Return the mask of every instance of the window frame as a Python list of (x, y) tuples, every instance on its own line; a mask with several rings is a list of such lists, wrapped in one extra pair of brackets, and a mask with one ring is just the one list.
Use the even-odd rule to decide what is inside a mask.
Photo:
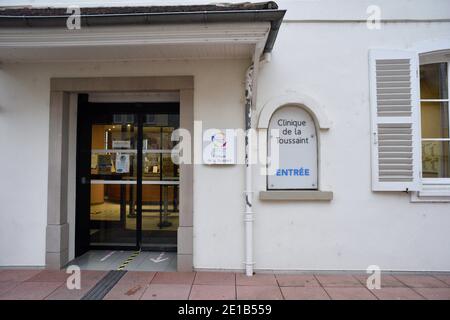
[[(423, 138), (421, 129), (420, 131), (420, 146), (425, 141), (435, 141), (448, 142), (450, 145), (450, 58), (445, 59), (441, 58), (436, 59), (432, 59), (419, 63), (419, 72), (422, 65), (442, 63), (447, 63), (447, 99), (422, 99), (420, 92), (419, 99), (419, 119), (422, 119), (422, 102), (432, 102), (439, 103), (446, 102), (449, 109), (447, 113), (449, 123), (448, 134), (449, 138)], [(450, 186), (450, 177), (446, 178), (429, 178), (423, 177), (423, 170), (422, 153), (420, 153), (421, 175), (422, 185), (437, 186), (441, 185), (446, 186)], [(419, 77), (419, 89), (420, 87), (420, 75)]]

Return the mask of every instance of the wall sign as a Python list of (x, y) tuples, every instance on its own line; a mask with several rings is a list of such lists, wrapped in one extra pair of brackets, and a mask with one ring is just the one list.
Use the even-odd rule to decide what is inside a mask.
[[(269, 157), (277, 156), (275, 151), (272, 155), (271, 138), (274, 151), (278, 149), (278, 162), (272, 171), (273, 175), (268, 175), (268, 189), (317, 189), (317, 138), (315, 124), (310, 114), (302, 108), (294, 106), (287, 106), (281, 108), (274, 113), (270, 121), (268, 136), (268, 153)], [(277, 135), (272, 135), (271, 130), (279, 130)]]
[(113, 139), (112, 144), (113, 149), (130, 149), (131, 145), (131, 144), (130, 140), (114, 140)]
[(236, 162), (235, 137), (234, 130), (230, 129), (207, 129), (203, 134), (203, 162), (206, 164), (235, 164)]

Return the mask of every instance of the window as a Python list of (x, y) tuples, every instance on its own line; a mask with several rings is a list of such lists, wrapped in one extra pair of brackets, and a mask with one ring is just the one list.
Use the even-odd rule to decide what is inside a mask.
[(445, 62), (425, 64), (420, 66), (420, 85), (421, 127), (422, 159), (422, 177), (424, 183), (450, 183), (450, 173), (449, 150), (450, 141), (449, 128), (449, 112), (448, 108), (449, 100), (449, 83), (448, 79), (449, 71), (449, 63)]
[(398, 50), (372, 49), (369, 55), (369, 62), (372, 134), (372, 191), (413, 191), (410, 198), (414, 202), (450, 202), (450, 164), (449, 155), (450, 149), (449, 80), (449, 50), (439, 50), (432, 52), (419, 54), (410, 50)]

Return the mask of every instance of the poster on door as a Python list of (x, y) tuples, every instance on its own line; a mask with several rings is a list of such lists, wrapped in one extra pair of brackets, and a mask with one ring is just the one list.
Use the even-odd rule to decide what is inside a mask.
[(97, 157), (97, 161), (98, 173), (101, 174), (110, 174), (112, 166), (111, 155), (107, 154), (99, 154)]
[(128, 154), (124, 154), (118, 153), (116, 157), (115, 165), (116, 169), (116, 173), (128, 173), (130, 168), (130, 155)]

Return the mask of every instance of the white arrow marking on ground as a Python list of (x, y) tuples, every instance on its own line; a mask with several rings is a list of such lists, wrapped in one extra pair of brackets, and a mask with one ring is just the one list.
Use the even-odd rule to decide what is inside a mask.
[(110, 253), (103, 257), (100, 261), (102, 262), (109, 258), (111, 256), (115, 253), (115, 251), (111, 251)]
[(165, 253), (161, 253), (156, 259), (153, 258), (149, 259), (155, 263), (159, 263), (163, 261), (168, 260), (168, 258), (164, 258), (164, 259), (162, 258), (164, 254)]

